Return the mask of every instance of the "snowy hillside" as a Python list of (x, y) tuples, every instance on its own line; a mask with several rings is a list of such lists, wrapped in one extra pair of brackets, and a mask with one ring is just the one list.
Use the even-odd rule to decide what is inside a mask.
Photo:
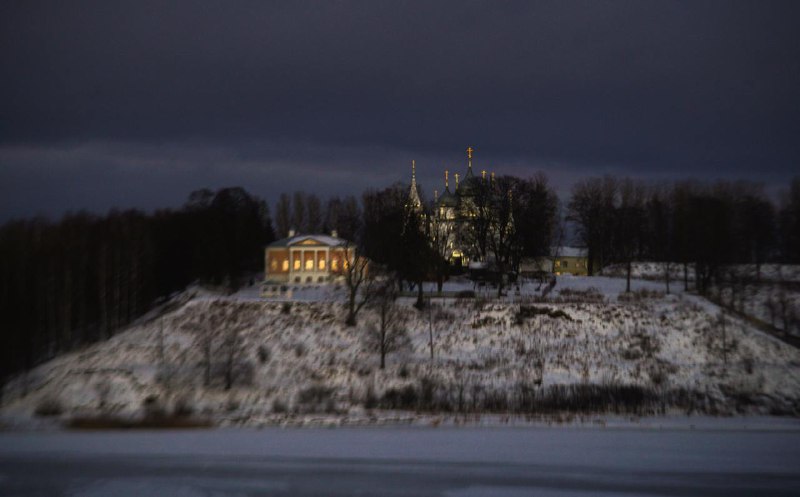
[[(344, 309), (335, 294), (310, 290), (298, 291), (291, 302), (264, 301), (251, 289), (231, 297), (205, 296), (193, 298), (176, 310), (81, 351), (61, 356), (12, 381), (4, 391), (2, 413), (4, 424), (101, 415), (140, 417), (152, 412), (177, 413), (206, 418), (221, 424), (302, 423), (314, 417), (349, 423), (412, 418), (415, 412), (429, 413), (557, 415), (575, 412), (634, 414), (685, 413), (735, 414), (740, 413), (800, 415), (800, 351), (727, 314), (723, 318), (718, 307), (691, 295), (663, 295), (657, 282), (634, 281), (634, 295), (620, 295), (625, 282), (614, 278), (561, 278), (549, 302), (536, 297), (536, 286), (526, 286), (501, 301), (478, 299), (435, 299), (433, 307), (419, 313), (408, 298), (399, 301), (409, 339), (406, 348), (388, 355), (386, 370), (379, 370), (379, 354), (367, 348), (366, 332), (376, 321), (373, 310), (363, 310), (357, 328), (344, 327)], [(434, 358), (430, 357), (431, 334)]]

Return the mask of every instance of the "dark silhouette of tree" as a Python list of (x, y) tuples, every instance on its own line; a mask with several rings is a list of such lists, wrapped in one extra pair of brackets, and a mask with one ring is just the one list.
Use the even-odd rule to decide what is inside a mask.
[(112, 210), (105, 217), (82, 213), (68, 214), (56, 223), (41, 218), (7, 222), (0, 229), (0, 379), (31, 368), (54, 355), (110, 336), (149, 310), (157, 300), (194, 282), (237, 285), (245, 274), (263, 269), (263, 249), (273, 238), (266, 204), (238, 187), (213, 192), (206, 189), (193, 192), (180, 210), (158, 210), (151, 215), (133, 210)]
[(519, 181), (515, 186), (512, 202), (514, 224), (518, 241), (519, 251), (515, 251), (513, 265), (517, 268), (520, 258), (536, 258), (548, 256), (554, 240), (554, 235), (558, 221), (558, 198), (554, 190), (550, 187), (546, 176), (540, 173), (526, 180)]
[(288, 236), (289, 231), (292, 227), (291, 214), (291, 201), (289, 195), (282, 192), (276, 205), (275, 216), (276, 235), (280, 238), (284, 238)]
[(613, 258), (613, 233), (614, 215), (617, 192), (617, 180), (609, 176), (602, 178), (592, 178), (579, 182), (573, 187), (572, 196), (568, 205), (568, 212), (567, 219), (574, 224), (579, 243), (587, 249), (587, 269), (589, 275), (593, 275), (597, 267), (601, 268)]
[(325, 220), (322, 228), (327, 234), (336, 231), (339, 237), (349, 240), (354, 241), (359, 239), (362, 222), (362, 217), (360, 208), (358, 202), (354, 196), (347, 196), (343, 199), (338, 197), (333, 197), (328, 200), (325, 215)]
[(396, 302), (398, 295), (397, 287), (391, 277), (386, 277), (377, 285), (371, 306), (377, 315), (377, 320), (369, 324), (366, 329), (366, 345), (369, 350), (376, 351), (380, 357), (380, 369), (385, 369), (386, 359), (387, 354), (397, 351), (408, 344), (408, 336), (403, 326), (404, 322), (402, 311), (398, 307)]
[(306, 233), (319, 233), (322, 227), (323, 221), (322, 208), (320, 198), (313, 194), (308, 194), (306, 197), (306, 221), (305, 225), (301, 230)]
[(345, 247), (345, 260), (343, 273), (347, 295), (347, 316), (344, 324), (354, 327), (357, 323), (357, 316), (361, 309), (370, 302), (374, 295), (373, 289), (375, 282), (375, 273), (378, 271), (376, 266), (370, 267), (370, 262), (368, 258), (357, 251), (355, 246), (349, 245)]
[(676, 261), (674, 215), (674, 206), (670, 192), (663, 187), (654, 187), (651, 192), (646, 202), (646, 221), (645, 234), (646, 246), (645, 250), (649, 258), (662, 264), (666, 293), (670, 294), (671, 271), (672, 263)]
[(612, 211), (614, 218), (614, 246), (613, 255), (614, 259), (625, 264), (626, 270), (626, 292), (630, 292), (630, 286), (632, 263), (643, 254), (643, 247), (645, 243), (645, 193), (644, 186), (629, 179), (625, 179), (619, 183), (618, 189), (619, 193), (619, 205)]
[(781, 255), (786, 262), (795, 263), (800, 263), (800, 177), (797, 177), (792, 180), (789, 190), (785, 193), (779, 215)]
[(292, 215), (291, 217), (292, 227), (296, 230), (301, 232), (306, 228), (307, 218), (306, 193), (298, 191), (293, 194), (292, 209)]

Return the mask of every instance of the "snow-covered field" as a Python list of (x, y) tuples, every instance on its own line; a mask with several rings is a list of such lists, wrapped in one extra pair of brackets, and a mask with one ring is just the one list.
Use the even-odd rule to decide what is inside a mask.
[[(739, 265), (725, 268), (723, 278), (727, 283), (722, 287), (713, 286), (710, 290), (711, 297), (728, 308), (760, 321), (776, 329), (800, 337), (800, 266), (793, 265), (765, 264), (758, 268), (754, 265)], [(661, 282), (664, 289), (664, 264), (651, 262), (637, 262), (632, 264), (632, 277)], [(684, 286), (683, 265), (670, 264), (671, 290), (680, 291)], [(612, 265), (603, 269), (603, 275), (619, 278), (625, 277), (626, 269), (624, 265)], [(687, 274), (690, 288), (694, 286), (694, 269), (690, 264)]]
[[(293, 291), (292, 301), (261, 300), (255, 287), (229, 297), (201, 294), (159, 319), (136, 325), (109, 340), (51, 360), (8, 384), (3, 395), (2, 423), (22, 427), (80, 416), (136, 417), (156, 411), (189, 413), (223, 425), (415, 423), (479, 423), (488, 419), (498, 423), (545, 420), (571, 423), (583, 419), (604, 423), (608, 416), (642, 416), (658, 414), (780, 414), (797, 416), (800, 411), (800, 352), (700, 298), (682, 293), (664, 295), (659, 281), (633, 280), (633, 295), (623, 295), (625, 280), (606, 277), (562, 277), (549, 297), (542, 300), (537, 283), (511, 287), (503, 299), (432, 299), (434, 305), (421, 313), (412, 307), (413, 298), (401, 299), (403, 325), (410, 337), (406, 348), (388, 355), (386, 370), (379, 369), (379, 355), (366, 347), (365, 334), (377, 319), (373, 310), (363, 309), (357, 328), (344, 326), (343, 296), (330, 288), (312, 287)], [(205, 347), (211, 352), (210, 385), (205, 387)], [(444, 290), (455, 292), (472, 286), (466, 281), (448, 283)], [(232, 364), (233, 388), (224, 389), (226, 364)], [(434, 358), (429, 357), (432, 334)]]

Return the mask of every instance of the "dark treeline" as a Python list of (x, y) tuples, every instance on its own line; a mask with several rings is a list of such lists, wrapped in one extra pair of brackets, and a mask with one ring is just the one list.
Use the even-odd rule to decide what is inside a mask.
[(297, 190), (292, 196), (286, 193), (280, 195), (275, 208), (275, 233), (280, 238), (287, 237), (291, 229), (299, 233), (329, 233), (336, 231), (340, 237), (350, 240), (354, 240), (358, 238), (361, 225), (361, 212), (357, 199), (353, 196), (329, 198), (324, 205), (318, 196)]
[(760, 185), (746, 182), (720, 182), (709, 184), (687, 181), (670, 184), (649, 185), (631, 180), (608, 176), (584, 180), (574, 186), (568, 206), (568, 219), (575, 225), (578, 244), (587, 248), (590, 276), (606, 265), (614, 263), (627, 265), (629, 276), (631, 263), (635, 261), (664, 262), (664, 275), (669, 285), (670, 263), (678, 264), (682, 270), (684, 284), (688, 290), (690, 275), (698, 292), (705, 294), (711, 285), (719, 283), (725, 267), (734, 264), (753, 264), (758, 278), (761, 264), (768, 262), (800, 263), (800, 179), (795, 179), (777, 205), (767, 196)]
[[(424, 204), (425, 216), (409, 215), (408, 185), (398, 184), (364, 193), (360, 202), (353, 196), (325, 200), (302, 191), (276, 199), (274, 231), (266, 203), (238, 188), (195, 191), (182, 208), (146, 214), (139, 211), (113, 211), (104, 217), (83, 213), (68, 215), (56, 223), (42, 218), (12, 221), (0, 227), (0, 300), (1, 378), (28, 368), (58, 353), (108, 337), (152, 307), (158, 299), (196, 282), (236, 288), (244, 275), (263, 269), (263, 247), (277, 236), (284, 237), (293, 229), (303, 233), (337, 232), (340, 237), (356, 242), (363, 254), (396, 274), (400, 282), (418, 283), (433, 279), (440, 283), (448, 277), (447, 248), (440, 243), (448, 238), (449, 225), (438, 220), (432, 204)], [(566, 219), (574, 225), (575, 239), (565, 240), (557, 196), (543, 174), (526, 179), (504, 176), (490, 181), (477, 178), (472, 186), (472, 214), (460, 233), (475, 250), (477, 258), (489, 261), (500, 272), (514, 271), (523, 259), (549, 255), (551, 245), (571, 244), (588, 248), (590, 274), (611, 263), (630, 265), (635, 261), (664, 261), (668, 285), (670, 265), (681, 270), (688, 288), (690, 271), (698, 292), (704, 293), (723, 276), (725, 265), (748, 263), (758, 267), (765, 262), (800, 263), (800, 179), (795, 179), (777, 202), (767, 196), (759, 185), (744, 182), (707, 184), (688, 181), (654, 185), (613, 177), (591, 178), (576, 184), (566, 206)]]
[(31, 367), (41, 361), (80, 345), (104, 339), (150, 309), (158, 298), (184, 288), (193, 281), (235, 288), (246, 273), (262, 269), (263, 246), (274, 238), (266, 204), (238, 187), (215, 191), (203, 190), (193, 192), (183, 208), (146, 214), (136, 210), (112, 211), (104, 217), (85, 213), (69, 214), (57, 222), (39, 218), (9, 222), (0, 228), (0, 325), (1, 337), (0, 378)]

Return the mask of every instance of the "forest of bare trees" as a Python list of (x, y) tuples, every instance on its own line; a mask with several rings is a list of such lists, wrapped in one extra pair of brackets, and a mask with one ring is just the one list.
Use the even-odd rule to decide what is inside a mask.
[(263, 246), (274, 238), (266, 204), (237, 187), (216, 191), (200, 190), (192, 193), (184, 206), (177, 210), (161, 210), (149, 215), (138, 211), (112, 211), (104, 217), (85, 213), (69, 214), (57, 222), (39, 218), (7, 222), (0, 230), (0, 378), (28, 368), (58, 353), (108, 337), (150, 309), (160, 298), (196, 282), (235, 288), (248, 273), (260, 270), (263, 263)]
[(575, 228), (576, 244), (587, 249), (590, 276), (606, 265), (614, 263), (626, 265), (629, 278), (632, 261), (664, 262), (665, 283), (669, 286), (670, 264), (678, 264), (682, 270), (684, 286), (688, 288), (690, 279), (695, 282), (697, 292), (703, 294), (724, 275), (723, 268), (733, 264), (752, 264), (758, 277), (761, 265), (766, 262), (800, 263), (800, 179), (795, 179), (777, 203), (768, 196), (761, 185), (747, 182), (719, 182), (711, 184), (687, 181), (655, 185), (607, 176), (585, 180), (575, 185), (568, 206), (568, 218)]

